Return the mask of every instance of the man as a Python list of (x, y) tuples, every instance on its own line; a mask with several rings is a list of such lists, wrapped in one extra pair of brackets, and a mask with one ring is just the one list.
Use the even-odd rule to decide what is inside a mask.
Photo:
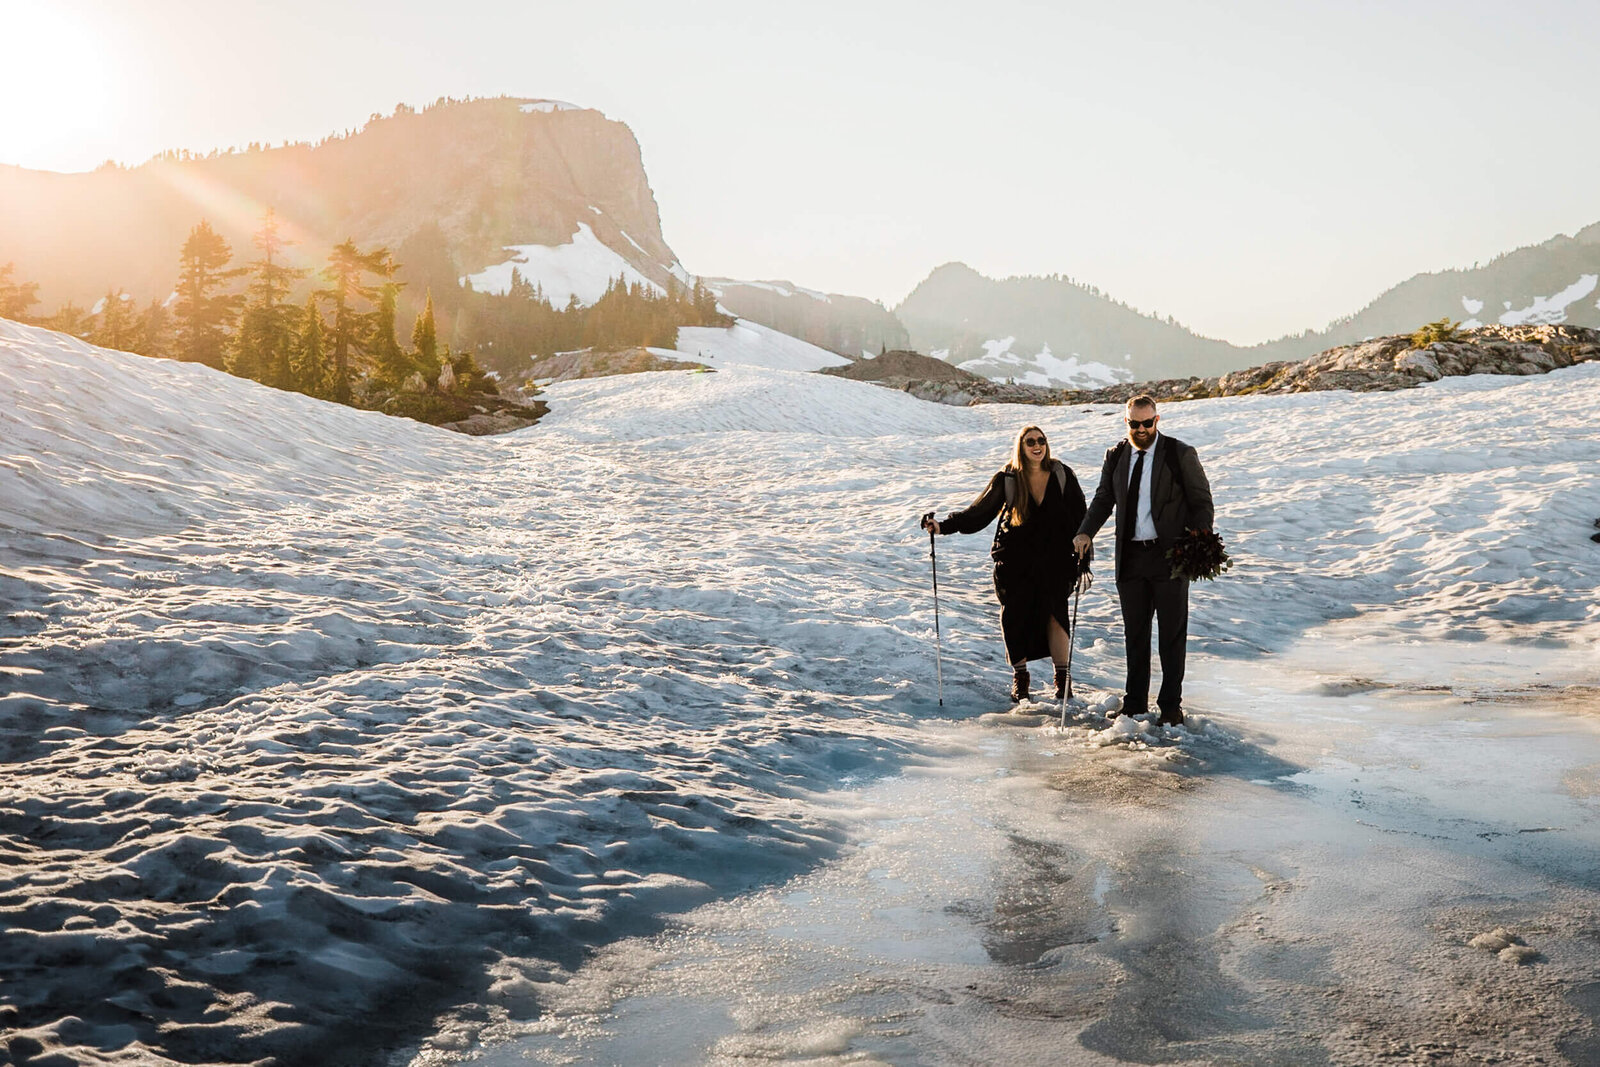
[(1161, 724), (1182, 724), (1182, 686), (1186, 657), (1188, 579), (1172, 577), (1167, 553), (1187, 529), (1210, 531), (1215, 517), (1209, 484), (1194, 448), (1157, 431), (1160, 419), (1154, 399), (1143, 393), (1128, 400), (1124, 417), (1128, 437), (1106, 453), (1097, 490), (1074, 539), (1074, 549), (1083, 556), (1115, 507), (1115, 574), (1125, 632), (1126, 679), (1122, 715), (1138, 715), (1148, 710), (1152, 618), (1159, 622), (1158, 648), (1163, 680), (1157, 698)]

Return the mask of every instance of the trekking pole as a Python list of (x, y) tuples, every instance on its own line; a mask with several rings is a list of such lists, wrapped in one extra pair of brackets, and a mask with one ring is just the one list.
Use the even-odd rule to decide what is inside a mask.
[(934, 512), (930, 511), (923, 516), (922, 524), (928, 531), (930, 539), (930, 558), (932, 570), (936, 639), (936, 665), (938, 681), (938, 703), (942, 708), (942, 642), (940, 633), (937, 578), (936, 545), (936, 537), (931, 524)]
[(1081, 599), (1082, 585), (1082, 575), (1080, 575), (1075, 587), (1068, 652), (1066, 685), (1061, 710), (1061, 725), (1064, 729), (1066, 722), (1066, 711), (1068, 703), (1073, 698), (1072, 685), (1072, 662), (1078, 623), (1078, 607)]

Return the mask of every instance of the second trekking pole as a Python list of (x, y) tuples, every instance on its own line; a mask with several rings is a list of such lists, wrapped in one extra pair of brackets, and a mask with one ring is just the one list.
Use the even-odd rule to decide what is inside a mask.
[(923, 516), (922, 525), (928, 531), (930, 539), (930, 558), (932, 570), (936, 640), (936, 666), (938, 682), (938, 703), (942, 708), (942, 643), (940, 633), (937, 578), (936, 545), (936, 537), (932, 523), (934, 513), (930, 511)]
[(1081, 599), (1082, 585), (1081, 576), (1075, 588), (1070, 632), (1068, 636), (1069, 640), (1066, 685), (1061, 707), (1061, 726), (1065, 727), (1068, 702), (1073, 698), (1072, 685), (1072, 662), (1077, 630), (1078, 618), (1078, 606)]

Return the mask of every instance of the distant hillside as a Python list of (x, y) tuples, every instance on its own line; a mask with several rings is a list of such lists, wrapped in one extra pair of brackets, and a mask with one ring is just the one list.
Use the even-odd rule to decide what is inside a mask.
[(1387, 290), (1365, 308), (1325, 327), (1250, 347), (1198, 336), (1175, 321), (1142, 314), (1083, 284), (1059, 277), (990, 279), (958, 262), (937, 268), (894, 312), (909, 330), (911, 347), (933, 353), (990, 378), (1011, 378), (1036, 384), (1082, 387), (1074, 374), (1098, 374), (1097, 364), (1117, 370), (1122, 380), (1212, 376), (1270, 361), (1302, 359), (1332, 347), (1414, 330), (1425, 323), (1448, 317), (1467, 325), (1600, 324), (1600, 226), (1597, 222), (1573, 236), (1562, 235), (1467, 269), (1419, 274)]
[(287, 253), (292, 265), (320, 267), (331, 245), (350, 237), (363, 247), (386, 246), (394, 253), (415, 302), (430, 287), (447, 318), (458, 278), (507, 262), (512, 246), (575, 246), (553, 270), (567, 280), (593, 287), (586, 275), (627, 268), (660, 286), (683, 270), (662, 237), (658, 212), (632, 131), (598, 112), (549, 101), (504, 98), (463, 102), (443, 101), (417, 112), (403, 106), (390, 116), (376, 116), (360, 131), (314, 145), (262, 148), (197, 157), (170, 155), (133, 168), (109, 166), (85, 174), (60, 174), (0, 165), (0, 263), (15, 260), (18, 278), (38, 282), (41, 313), (70, 300), (89, 307), (112, 287), (123, 287), (140, 303), (166, 296), (177, 277), (179, 249), (193, 226), (204, 218), (231, 244), (236, 264), (256, 257), (250, 240), (268, 206), (274, 209), (286, 235), (297, 242)]
[(908, 346), (908, 333), (899, 319), (881, 304), (859, 297), (824, 293), (796, 286), (789, 282), (743, 281), (721, 278), (706, 278), (705, 283), (716, 293), (720, 304), (731, 313), (854, 359)]
[[(1235, 345), (1199, 337), (1176, 322), (1146, 316), (1084, 285), (1060, 277), (1018, 277), (995, 281), (958, 262), (938, 267), (894, 311), (909, 331), (911, 346), (958, 364), (982, 360), (982, 367), (969, 367), (988, 377), (1014, 377), (1024, 381), (1035, 371), (1044, 379), (1032, 384), (1077, 385), (1089, 363), (1103, 367), (1091, 376), (1107, 380), (1218, 373), (1250, 362)], [(1074, 361), (1067, 372), (1058, 368), (1068, 360)]]
[(1445, 317), (1461, 321), (1465, 327), (1497, 324), (1505, 326), (1563, 324), (1600, 328), (1600, 222), (1569, 236), (1563, 235), (1498, 256), (1483, 266), (1416, 275), (1384, 292), (1365, 308), (1320, 330), (1263, 344), (1249, 350), (1254, 359), (1297, 359), (1332, 347), (1416, 329), (1419, 325)]

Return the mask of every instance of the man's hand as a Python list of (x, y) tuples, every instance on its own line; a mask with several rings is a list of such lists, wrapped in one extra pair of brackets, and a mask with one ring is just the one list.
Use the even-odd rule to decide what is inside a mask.
[(1083, 534), (1079, 534), (1074, 537), (1072, 544), (1075, 551), (1081, 557), (1087, 554), (1092, 544), (1092, 539), (1089, 535)]
[(933, 518), (933, 512), (923, 515), (921, 522), (921, 528), (937, 534), (941, 533), (940, 526), (938, 522)]

